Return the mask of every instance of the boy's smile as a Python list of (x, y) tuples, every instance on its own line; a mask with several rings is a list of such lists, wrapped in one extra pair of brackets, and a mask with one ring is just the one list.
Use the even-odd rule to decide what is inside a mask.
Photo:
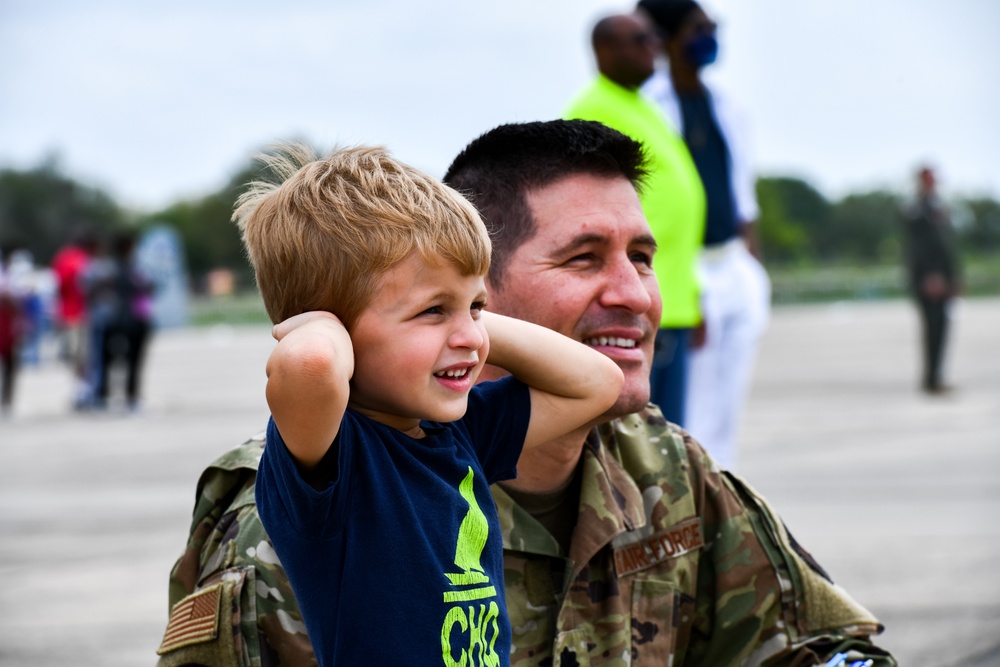
[(480, 315), (487, 298), (483, 276), (464, 275), (451, 263), (432, 264), (414, 253), (383, 276), (379, 290), (350, 330), (355, 356), (355, 370), (351, 385), (349, 406), (372, 418), (402, 431), (414, 432), (421, 419), (440, 422), (454, 421), (465, 414), (469, 391), (478, 378), (488, 353), (488, 337)]
[(435, 372), (434, 375), (447, 385), (457, 385), (466, 381), (471, 376), (471, 372), (476, 368), (476, 363), (470, 364), (463, 364), (441, 371)]

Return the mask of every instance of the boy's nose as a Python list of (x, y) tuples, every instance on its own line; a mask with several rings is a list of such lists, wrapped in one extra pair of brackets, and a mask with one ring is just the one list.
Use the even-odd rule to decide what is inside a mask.
[(455, 347), (464, 347), (472, 349), (478, 349), (482, 347), (485, 341), (485, 330), (481, 321), (468, 316), (462, 319), (462, 321), (457, 325), (450, 338), (450, 344)]

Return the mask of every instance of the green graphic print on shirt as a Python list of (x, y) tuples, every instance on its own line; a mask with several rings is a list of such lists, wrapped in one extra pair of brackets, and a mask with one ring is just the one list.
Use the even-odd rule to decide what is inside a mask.
[[(453, 588), (443, 593), (445, 604), (453, 604), (445, 615), (441, 635), (443, 663), (448, 667), (497, 667), (500, 658), (494, 650), (499, 631), (498, 621), (499, 608), (495, 599), (490, 599), (487, 606), (485, 599), (496, 597), (497, 591), (481, 566), (481, 556), (489, 535), (488, 520), (477, 503), (473, 490), (474, 472), (469, 466), (467, 474), (459, 486), (459, 493), (470, 506), (459, 527), (454, 561), (459, 573), (443, 573)], [(467, 646), (453, 646), (453, 631), (457, 625), (460, 631), (455, 640), (460, 637)], [(458, 649), (457, 657), (454, 649)]]

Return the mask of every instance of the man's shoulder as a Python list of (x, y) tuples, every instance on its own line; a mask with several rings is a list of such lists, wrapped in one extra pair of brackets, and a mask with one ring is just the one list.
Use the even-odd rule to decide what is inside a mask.
[[(286, 574), (260, 521), (254, 497), (256, 473), (266, 443), (262, 432), (224, 453), (207, 466), (199, 479), (195, 508), (187, 547), (172, 569), (170, 580), (171, 621), (161, 648), (160, 667), (194, 663), (247, 665), (257, 664), (264, 654), (290, 660), (289, 664), (315, 664), (299, 608)], [(217, 629), (232, 626), (232, 632), (219, 632), (201, 637), (187, 638), (186, 627), (174, 618), (176, 610), (183, 610), (209, 594), (221, 597), (214, 625)], [(175, 635), (185, 640), (177, 643)]]
[(594, 97), (602, 94), (602, 77), (596, 76), (589, 81), (581, 88), (576, 93), (571, 100), (570, 107), (571, 107), (585, 100), (589, 100)]
[[(641, 492), (643, 500), (654, 499), (658, 507), (646, 506), (647, 522), (663, 516), (670, 526), (654, 528), (662, 531), (693, 522), (699, 542), (709, 548), (712, 561), (727, 569), (734, 563), (754, 563), (758, 573), (753, 582), (760, 604), (748, 608), (733, 586), (747, 586), (745, 579), (720, 579), (718, 593), (720, 604), (713, 610), (721, 625), (735, 627), (744, 619), (755, 616), (767, 630), (755, 641), (764, 641), (767, 635), (787, 634), (795, 638), (818, 637), (828, 632), (831, 636), (866, 638), (882, 631), (877, 619), (839, 587), (835, 586), (822, 568), (790, 534), (775, 509), (742, 478), (721, 468), (692, 436), (676, 424), (668, 423), (654, 405), (610, 423), (615, 435), (607, 444)], [(763, 655), (787, 650), (767, 643), (756, 649)], [(777, 615), (792, 627), (776, 630)], [(662, 495), (647, 492), (657, 485), (665, 491)], [(733, 646), (734, 650), (744, 650), (738, 641)], [(783, 591), (778, 605), (775, 591)]]
[(215, 469), (226, 471), (234, 471), (244, 469), (257, 470), (265, 446), (265, 433), (261, 431), (241, 444), (225, 452), (208, 465), (205, 472)]
[[(245, 535), (247, 531), (241, 525), (248, 521), (252, 525), (258, 523), (254, 498), (254, 488), (257, 468), (264, 449), (264, 434), (259, 434), (222, 454), (206, 467), (198, 480), (189, 541), (189, 550), (193, 549), (199, 556), (203, 556), (202, 550), (207, 542), (221, 542), (224, 534), (229, 533), (229, 540), (236, 534)], [(217, 534), (215, 538), (209, 538), (213, 532)]]
[(243, 503), (252, 503), (253, 486), (260, 460), (263, 454), (265, 441), (264, 434), (260, 433), (222, 454), (208, 465), (201, 474), (198, 484), (196, 494), (195, 521), (214, 509), (222, 507), (229, 510), (243, 497)]
[(637, 110), (641, 109), (639, 97), (630, 94), (624, 89), (607, 79), (599, 76), (593, 80), (575, 95), (567, 108), (565, 117), (570, 119), (595, 120), (625, 132), (618, 126), (623, 123), (633, 124), (638, 115)]

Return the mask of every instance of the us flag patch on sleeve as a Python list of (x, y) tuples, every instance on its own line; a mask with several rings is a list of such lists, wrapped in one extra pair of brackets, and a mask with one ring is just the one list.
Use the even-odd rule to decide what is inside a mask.
[(211, 587), (186, 597), (176, 604), (172, 610), (162, 643), (156, 653), (162, 655), (181, 647), (213, 640), (217, 637), (220, 605), (223, 584), (219, 583)]

